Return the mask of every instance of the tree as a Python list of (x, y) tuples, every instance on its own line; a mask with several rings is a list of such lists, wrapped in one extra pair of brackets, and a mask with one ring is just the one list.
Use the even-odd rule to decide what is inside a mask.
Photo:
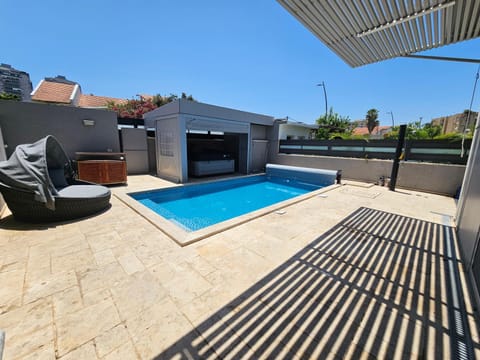
[(330, 139), (336, 134), (349, 134), (351, 130), (350, 129), (350, 120), (348, 116), (342, 116), (337, 113), (333, 113), (333, 108), (331, 108), (328, 114), (320, 116), (316, 121), (319, 126), (316, 136), (317, 139)]
[(430, 123), (426, 123), (423, 127), (424, 130), (426, 131), (428, 138), (432, 139), (436, 137), (437, 136), (441, 135), (442, 131), (442, 126), (438, 125), (433, 125)]
[(367, 127), (369, 134), (371, 134), (375, 127), (379, 126), (378, 115), (378, 110), (373, 108), (369, 110), (368, 111), (366, 115)]
[(0, 93), (0, 100), (9, 100), (20, 101), (21, 99), (19, 95), (6, 93), (1, 92), (3, 93)]
[[(432, 125), (429, 123), (422, 125), (420, 121), (415, 122), (411, 122), (407, 124), (406, 132), (405, 137), (408, 140), (420, 140), (437, 139), (441, 136), (442, 126)], [(399, 126), (397, 126), (392, 128), (392, 131), (385, 135), (385, 138), (392, 139), (398, 139), (399, 131)]]

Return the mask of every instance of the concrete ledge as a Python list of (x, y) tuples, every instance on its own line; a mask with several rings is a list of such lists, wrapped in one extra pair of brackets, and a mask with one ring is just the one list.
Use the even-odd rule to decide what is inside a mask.
[[(342, 170), (342, 178), (357, 181), (372, 183), (376, 182), (381, 176), (390, 177), (392, 164), (392, 160), (366, 159), (335, 157), (308, 155), (276, 154), (270, 161), (276, 164), (335, 170)], [(465, 165), (443, 164), (420, 162), (401, 162), (397, 182), (397, 187), (421, 191), (450, 196), (454, 196), (462, 183), (465, 170)]]

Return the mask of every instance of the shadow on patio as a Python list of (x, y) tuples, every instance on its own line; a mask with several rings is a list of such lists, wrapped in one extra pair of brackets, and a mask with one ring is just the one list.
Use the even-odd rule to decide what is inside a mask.
[(474, 358), (474, 353), (480, 349), (479, 341), (472, 341), (469, 327), (473, 314), (467, 313), (464, 298), (466, 286), (459, 269), (461, 265), (457, 257), (455, 233), (451, 227), (371, 209), (360, 208), (227, 305), (211, 316), (156, 358), (270, 358), (275, 359), (343, 357), (358, 358)]

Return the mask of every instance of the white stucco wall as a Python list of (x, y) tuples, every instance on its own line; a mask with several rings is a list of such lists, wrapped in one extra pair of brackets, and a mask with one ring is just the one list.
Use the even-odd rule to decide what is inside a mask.
[(305, 127), (292, 124), (280, 124), (279, 127), (279, 139), (284, 140), (286, 140), (289, 135), (292, 139), (302, 138), (307, 139), (311, 138), (310, 137), (310, 135), (313, 130)]

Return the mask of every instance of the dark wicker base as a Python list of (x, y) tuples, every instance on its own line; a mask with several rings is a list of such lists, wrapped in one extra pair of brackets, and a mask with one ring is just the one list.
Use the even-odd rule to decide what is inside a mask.
[(15, 219), (22, 221), (35, 223), (42, 222), (49, 222), (71, 220), (92, 215), (106, 209), (110, 206), (109, 202), (111, 195), (110, 193), (102, 197), (86, 198), (69, 198), (55, 197), (55, 210), (47, 209), (44, 204), (34, 200), (34, 194), (30, 192), (14, 189), (6, 186), (0, 183), (0, 191), (7, 205)]

